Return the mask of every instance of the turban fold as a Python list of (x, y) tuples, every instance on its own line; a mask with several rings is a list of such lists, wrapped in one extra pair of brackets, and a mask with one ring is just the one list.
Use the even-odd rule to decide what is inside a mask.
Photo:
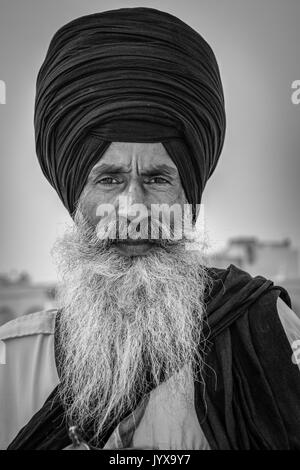
[(219, 70), (213, 51), (201, 35), (175, 16), (152, 8), (136, 7), (107, 11), (78, 18), (60, 28), (52, 39), (37, 78), (34, 122), (37, 156), (44, 174), (72, 216), (90, 171), (113, 141), (126, 142), (162, 142), (178, 169), (188, 202), (194, 206), (200, 203), (205, 184), (215, 168), (223, 146), (225, 131), (225, 115), (223, 91)]

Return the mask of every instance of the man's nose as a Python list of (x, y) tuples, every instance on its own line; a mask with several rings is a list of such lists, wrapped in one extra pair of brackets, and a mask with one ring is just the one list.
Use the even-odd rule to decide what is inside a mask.
[(121, 213), (126, 208), (127, 218), (135, 218), (137, 215), (137, 210), (139, 210), (139, 206), (143, 206), (144, 211), (148, 210), (147, 209), (145, 194), (142, 185), (137, 181), (132, 181), (125, 190), (122, 194), (122, 200), (120, 201), (120, 205), (119, 209)]

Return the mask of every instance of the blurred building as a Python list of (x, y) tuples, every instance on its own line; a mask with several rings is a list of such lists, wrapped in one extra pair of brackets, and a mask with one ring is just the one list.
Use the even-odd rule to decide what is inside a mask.
[(41, 310), (55, 307), (55, 284), (34, 284), (27, 273), (15, 274), (17, 273), (9, 275), (5, 274), (0, 275), (0, 325), (19, 316), (40, 311)]
[(293, 246), (288, 238), (278, 242), (272, 241), (261, 241), (254, 237), (237, 237), (229, 240), (227, 246), (222, 250), (212, 255), (210, 262), (212, 265), (220, 268), (227, 268), (231, 263), (248, 272), (253, 276), (257, 275), (261, 275), (286, 288), (290, 295), (292, 300), (293, 309), (300, 317), (300, 282), (299, 251)]

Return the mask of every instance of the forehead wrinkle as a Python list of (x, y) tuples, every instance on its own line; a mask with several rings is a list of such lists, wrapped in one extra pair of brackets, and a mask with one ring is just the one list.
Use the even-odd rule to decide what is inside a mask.
[(91, 178), (101, 172), (122, 173), (129, 173), (134, 169), (136, 173), (144, 174), (157, 171), (167, 173), (172, 176), (178, 176), (178, 169), (164, 147), (162, 143), (140, 143), (118, 142), (112, 142), (108, 149), (91, 170), (90, 174)]

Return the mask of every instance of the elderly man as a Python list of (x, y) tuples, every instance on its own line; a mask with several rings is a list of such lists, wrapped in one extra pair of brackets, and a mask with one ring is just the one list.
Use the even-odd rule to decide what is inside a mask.
[(300, 449), (300, 376), (297, 361), (293, 360), (293, 344), (300, 336), (300, 321), (292, 311), (288, 292), (261, 276), (253, 277), (231, 264), (226, 270), (207, 268), (200, 243), (195, 247), (196, 221), (205, 184), (215, 168), (222, 149), (225, 131), (225, 113), (222, 86), (217, 63), (211, 48), (199, 34), (176, 17), (164, 12), (147, 8), (127, 8), (94, 14), (77, 19), (62, 27), (54, 36), (38, 76), (35, 115), (36, 151), (43, 173), (55, 189), (74, 221), (72, 228), (56, 244), (54, 251), (59, 262), (61, 278), (57, 294), (58, 310), (39, 312), (3, 325), (0, 331), (6, 354), (6, 364), (0, 368), (0, 437), (2, 449), (111, 449), (134, 448), (158, 449)]

